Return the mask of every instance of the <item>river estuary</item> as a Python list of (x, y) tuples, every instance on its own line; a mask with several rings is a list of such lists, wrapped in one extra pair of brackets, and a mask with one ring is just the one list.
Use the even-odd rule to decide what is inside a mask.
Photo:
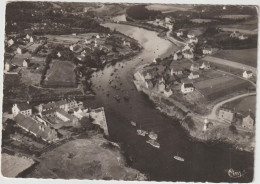
[[(137, 56), (129, 60), (123, 61), (113, 66), (108, 66), (102, 71), (95, 73), (92, 78), (96, 95), (95, 99), (86, 101), (91, 106), (104, 106), (108, 125), (109, 134), (112, 140), (123, 144), (122, 149), (125, 153), (127, 158), (130, 158), (129, 165), (134, 168), (149, 175), (149, 180), (160, 181), (187, 181), (236, 182), (247, 182), (252, 181), (253, 176), (254, 158), (252, 153), (241, 152), (230, 149), (230, 146), (220, 143), (203, 143), (192, 140), (179, 124), (179, 123), (161, 114), (153, 105), (146, 96), (137, 91), (132, 81), (134, 72), (138, 66), (151, 62), (154, 58), (159, 56), (163, 57), (169, 55), (178, 48), (170, 42), (162, 38), (158, 37), (156, 32), (150, 31), (144, 29), (131, 26), (111, 23), (106, 23), (104, 26), (117, 30), (137, 40), (143, 47), (142, 52)], [(131, 120), (135, 121), (138, 127), (150, 131), (152, 130), (158, 134), (158, 141), (161, 145), (160, 149), (155, 148), (145, 142), (147, 138), (137, 135), (136, 128), (129, 124)], [(239, 179), (233, 179), (229, 178), (225, 170), (231, 168), (239, 170), (246, 170), (246, 175)], [(174, 159), (174, 154), (183, 157), (185, 161), (181, 162)], [(117, 95), (121, 96), (121, 101), (117, 102), (112, 96)], [(130, 99), (126, 102), (123, 98), (127, 93)], [(110, 86), (115, 84), (119, 89), (115, 89)], [(108, 82), (113, 79), (111, 85)]]

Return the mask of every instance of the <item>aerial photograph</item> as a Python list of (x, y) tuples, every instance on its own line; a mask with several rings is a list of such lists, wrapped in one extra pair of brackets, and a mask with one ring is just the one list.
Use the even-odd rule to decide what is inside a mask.
[(34, 1), (12, 1), (5, 4), (4, 33), (3, 69), (2, 74), (3, 84), (1, 146), (1, 173), (5, 178), (75, 179), (98, 180), (192, 182), (204, 182), (251, 183), (255, 177), (255, 157), (257, 65), (258, 20), (258, 5), (235, 5), (130, 3)]

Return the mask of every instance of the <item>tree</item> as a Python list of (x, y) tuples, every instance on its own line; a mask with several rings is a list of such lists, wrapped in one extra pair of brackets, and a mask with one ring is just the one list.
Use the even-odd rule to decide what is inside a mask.
[(238, 132), (236, 126), (232, 124), (232, 125), (229, 126), (229, 130), (234, 134), (238, 134)]

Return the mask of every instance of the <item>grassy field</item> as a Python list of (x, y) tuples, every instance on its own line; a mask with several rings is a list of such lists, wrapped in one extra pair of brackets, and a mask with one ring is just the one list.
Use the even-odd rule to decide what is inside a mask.
[(257, 31), (258, 27), (258, 22), (257, 17), (256, 19), (246, 20), (245, 21), (238, 24), (222, 25), (217, 26), (221, 28), (222, 28), (227, 31), (239, 31), (246, 34), (257, 34), (258, 30)]
[(18, 174), (27, 169), (35, 163), (32, 159), (28, 159), (24, 157), (20, 157), (6, 154), (7, 153), (2, 153), (1, 158), (1, 170), (4, 177), (16, 177)]
[(240, 92), (238, 91), (244, 90), (246, 91), (248, 87), (252, 87), (252, 84), (244, 80), (230, 76), (221, 76), (223, 77), (219, 77), (211, 79), (205, 80), (195, 83), (194, 84), (194, 85), (196, 88), (198, 90), (204, 95), (207, 100), (212, 101), (216, 100), (223, 97), (233, 93), (236, 92)]
[(248, 18), (252, 16), (250, 15), (241, 15), (237, 14), (239, 15), (223, 15), (219, 16), (219, 18), (230, 19), (239, 19)]
[(138, 171), (124, 166), (125, 164), (124, 159), (120, 153), (115, 147), (109, 146), (107, 141), (100, 135), (85, 139), (80, 139), (69, 142), (60, 146), (49, 152), (42, 155), (40, 159), (42, 160), (35, 170), (26, 177), (46, 178), (50, 178), (71, 179), (75, 178), (80, 179), (101, 179), (130, 180), (135, 180), (138, 173)]
[(172, 11), (185, 11), (193, 9), (193, 6), (191, 5), (186, 5), (174, 4), (176, 5), (170, 4), (151, 4), (153, 5), (149, 5), (145, 7), (149, 10), (155, 10), (165, 12), (170, 11), (174, 12)]
[(231, 108), (234, 108), (238, 111), (246, 114), (247, 113), (249, 112), (249, 108), (253, 114), (256, 114), (256, 96), (250, 96), (242, 98), (229, 102), (224, 105)]
[(75, 66), (72, 62), (68, 61), (64, 61), (54, 60), (52, 65), (49, 70), (48, 70), (46, 75), (45, 84), (46, 86), (65, 87), (75, 87), (76, 85), (76, 76), (74, 71), (75, 67)]
[(220, 50), (213, 56), (220, 58), (229, 60), (240, 63), (254, 67), (257, 67), (257, 48), (252, 48), (254, 49), (250, 49), (234, 50)]

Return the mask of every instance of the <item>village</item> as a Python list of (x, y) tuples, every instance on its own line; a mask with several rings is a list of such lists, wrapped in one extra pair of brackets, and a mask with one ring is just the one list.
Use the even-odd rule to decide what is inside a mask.
[[(229, 66), (225, 68), (222, 64), (216, 63), (208, 58), (213, 57), (210, 55), (216, 55), (218, 49), (214, 48), (205, 42), (204, 44), (199, 44), (199, 37), (193, 31), (185, 32), (178, 30), (173, 33), (176, 40), (177, 38), (181, 49), (174, 52), (168, 57), (162, 58), (156, 58), (149, 64), (145, 65), (134, 74), (134, 83), (138, 91), (141, 91), (149, 95), (150, 99), (156, 104), (161, 111), (171, 116), (179, 117), (184, 122), (187, 117), (191, 117), (192, 121), (189, 121), (188, 126), (184, 123), (181, 124), (195, 137), (199, 139), (208, 139), (212, 138), (211, 132), (222, 126), (229, 127), (230, 131), (236, 134), (238, 129), (250, 133), (255, 131), (255, 119), (254, 106), (250, 105), (243, 108), (238, 107), (232, 103), (232, 98), (235, 102), (236, 96), (250, 96), (255, 95), (256, 68), (245, 65), (233, 68)], [(245, 40), (249, 37), (237, 31), (235, 32), (230, 32), (230, 38), (240, 40)]]

